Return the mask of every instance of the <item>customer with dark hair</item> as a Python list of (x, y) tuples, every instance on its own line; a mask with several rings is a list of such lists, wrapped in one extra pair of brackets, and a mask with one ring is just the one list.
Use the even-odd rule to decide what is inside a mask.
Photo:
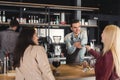
[(84, 59), (85, 53), (86, 51), (85, 44), (87, 44), (88, 39), (87, 35), (87, 31), (86, 31), (82, 29), (81, 30), (81, 26), (80, 21), (75, 19), (75, 21), (74, 19), (71, 23), (71, 27), (69, 28), (73, 31), (72, 32), (67, 34), (65, 37), (65, 41), (67, 49), (67, 57), (66, 55), (67, 59), (67, 63), (82, 63)]
[(13, 52), (16, 42), (17, 39), (19, 34), (20, 33), (16, 32), (17, 27), (18, 29), (19, 23), (17, 20), (11, 20), (9, 24), (9, 28), (6, 30), (0, 32), (0, 59), (2, 59), (3, 60), (5, 55), (6, 55), (10, 54), (10, 58), (12, 58)]
[(17, 26), (18, 27), (19, 26), (19, 22), (18, 21), (14, 19), (15, 20), (11, 20), (9, 26), (12, 27)]
[(89, 53), (93, 55), (96, 58), (95, 71), (96, 80), (120, 80), (120, 28), (118, 26), (114, 25), (107, 25), (103, 31), (102, 36), (101, 34), (102, 40), (101, 40), (103, 43), (103, 49), (102, 54), (98, 53), (91, 48), (91, 47), (87, 45), (86, 47)]
[(50, 67), (48, 60), (47, 55), (44, 48), (43, 47), (38, 45), (39, 43), (38, 44), (38, 39), (36, 31), (34, 28), (30, 28), (31, 27), (27, 28), (24, 28), (21, 32), (18, 38), (18, 40), (15, 48), (14, 55), (14, 66), (16, 70), (16, 79), (14, 80), (55, 80)]

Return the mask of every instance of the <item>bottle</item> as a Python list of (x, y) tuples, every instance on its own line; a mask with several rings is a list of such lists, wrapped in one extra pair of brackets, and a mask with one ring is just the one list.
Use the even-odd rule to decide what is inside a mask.
[(7, 64), (6, 55), (4, 58), (4, 62), (3, 65), (4, 63), (3, 73), (6, 74), (7, 72)]
[(7, 52), (6, 55), (6, 63), (7, 71), (12, 70), (12, 60), (10, 58), (10, 53)]
[(57, 15), (56, 19), (56, 23), (58, 26), (59, 22), (59, 19)]
[(63, 11), (61, 14), (61, 22), (60, 23), (62, 24), (66, 24), (65, 17), (65, 13)]
[(1, 71), (0, 69), (0, 74), (4, 73), (4, 64), (2, 60), (0, 58), (0, 65), (1, 69), (0, 67)]
[(28, 19), (28, 23), (31, 23), (31, 16), (29, 14)]
[(31, 23), (35, 22), (34, 21), (33, 16), (31, 16)]
[(2, 60), (0, 58), (0, 75), (2, 72)]
[(36, 23), (36, 16), (33, 16), (33, 23)]
[(40, 17), (36, 16), (36, 20), (35, 23), (38, 23), (39, 22), (39, 18)]
[(0, 13), (0, 24), (2, 21), (1, 14), (1, 10)]
[(9, 69), (9, 58), (10, 57), (6, 56), (6, 73)]
[(4, 12), (3, 10), (2, 22), (6, 22), (5, 10)]

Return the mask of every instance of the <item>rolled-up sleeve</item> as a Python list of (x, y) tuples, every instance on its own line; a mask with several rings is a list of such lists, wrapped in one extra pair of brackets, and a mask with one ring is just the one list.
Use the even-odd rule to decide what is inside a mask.
[(86, 43), (87, 45), (88, 40), (87, 31), (82, 31), (81, 34), (81, 44), (83, 47)]

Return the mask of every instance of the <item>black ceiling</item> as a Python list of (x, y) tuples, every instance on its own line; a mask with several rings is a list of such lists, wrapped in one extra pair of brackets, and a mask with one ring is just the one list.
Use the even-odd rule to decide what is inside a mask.
[[(84, 6), (87, 7), (96, 7), (100, 8), (99, 13), (102, 14), (108, 14), (115, 15), (119, 15), (120, 13), (119, 8), (120, 10), (120, 6), (119, 3), (120, 5), (120, 0), (81, 0), (83, 8)], [(75, 5), (75, 1), (77, 0), (5, 0), (8, 1), (18, 1), (29, 2), (36, 3), (47, 4), (51, 4), (64, 5), (68, 5), (72, 6)]]
[(118, 15), (120, 14), (120, 10), (119, 12), (120, 6), (120, 0), (82, 0), (82, 6), (89, 6), (96, 7), (100, 8), (99, 13), (104, 14)]

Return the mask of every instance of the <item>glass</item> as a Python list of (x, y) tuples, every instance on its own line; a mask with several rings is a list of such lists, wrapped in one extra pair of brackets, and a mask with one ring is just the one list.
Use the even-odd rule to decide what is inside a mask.
[(89, 56), (85, 57), (84, 61), (82, 63), (82, 68), (83, 72), (90, 71), (88, 70), (93, 70), (95, 66), (96, 60), (93, 56)]
[(61, 39), (61, 36), (53, 36), (54, 43), (59, 44)]
[(58, 57), (54, 57), (52, 64), (55, 68), (53, 71), (53, 74), (56, 75), (54, 76), (59, 75), (59, 71), (56, 69), (61, 65), (60, 60), (60, 58)]
[(89, 64), (91, 68), (94, 68), (95, 67), (96, 59), (92, 58), (91, 60), (90, 58), (90, 63)]
[(102, 45), (99, 45), (95, 44), (96, 39), (92, 39), (90, 43), (91, 48), (98, 52), (100, 52), (101, 46)]
[(95, 43), (96, 39), (92, 39), (90, 43), (91, 48), (95, 50)]
[(89, 62), (85, 60), (85, 61), (82, 62), (83, 72), (85, 72), (89, 70), (90, 69), (89, 64)]

